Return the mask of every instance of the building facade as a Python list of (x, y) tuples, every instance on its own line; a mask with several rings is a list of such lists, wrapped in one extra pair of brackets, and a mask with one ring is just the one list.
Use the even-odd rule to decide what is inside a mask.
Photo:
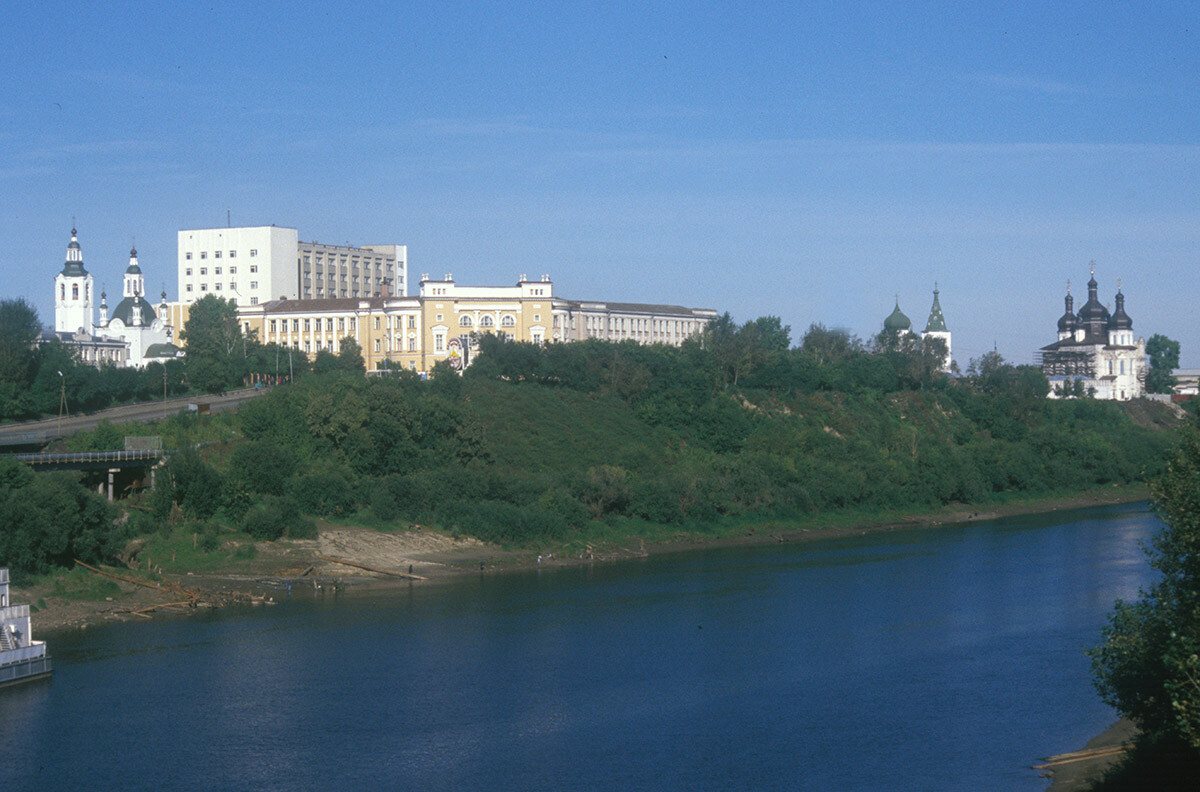
[(1125, 298), (1119, 286), (1115, 298), (1115, 309), (1112, 313), (1098, 300), (1098, 287), (1093, 270), (1088, 285), (1088, 300), (1078, 313), (1074, 313), (1069, 284), (1065, 300), (1065, 312), (1058, 322), (1058, 341), (1040, 349), (1040, 365), (1051, 384), (1051, 397), (1070, 395), (1080, 390), (1097, 398), (1123, 401), (1141, 397), (1145, 392), (1146, 360), (1144, 339), (1134, 337), (1131, 319), (1125, 311)]
[(678, 345), (701, 330), (718, 315), (715, 310), (664, 305), (565, 300), (554, 295), (554, 284), (547, 275), (536, 281), (522, 276), (514, 286), (478, 287), (458, 285), (449, 273), (436, 280), (427, 274), (421, 276), (418, 297), (390, 297), (278, 300), (238, 309), (244, 331), (267, 343), (297, 350), (311, 357), (324, 350), (339, 353), (343, 338), (350, 337), (360, 346), (368, 372), (399, 367), (426, 374), (443, 359), (459, 367), (471, 353), (480, 334), (493, 334), (507, 339), (538, 344), (575, 341), (592, 338)]
[(352, 299), (394, 296), (406, 294), (407, 254), (405, 245), (340, 246), (299, 241), (297, 229), (271, 226), (182, 230), (178, 232), (178, 292), (180, 303), (189, 304), (209, 294), (236, 301), (239, 306), (250, 306), (283, 299)]

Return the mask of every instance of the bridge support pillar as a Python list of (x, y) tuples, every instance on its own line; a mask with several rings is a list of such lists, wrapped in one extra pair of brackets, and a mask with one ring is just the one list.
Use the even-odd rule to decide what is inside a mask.
[(110, 502), (114, 500), (114, 480), (117, 469), (108, 469), (107, 490), (107, 498)]

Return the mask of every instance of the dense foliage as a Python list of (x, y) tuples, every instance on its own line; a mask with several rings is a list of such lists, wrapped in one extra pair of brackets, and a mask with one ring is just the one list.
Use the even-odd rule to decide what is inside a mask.
[(7, 459), (0, 459), (0, 563), (18, 572), (41, 572), (55, 567), (70, 566), (75, 558), (91, 562), (112, 557), (126, 540), (129, 532), (113, 522), (114, 513), (106, 500), (81, 486), (71, 475), (64, 473), (35, 474), (29, 467)]
[(1102, 644), (1091, 651), (1097, 687), (1103, 699), (1139, 725), (1142, 744), (1153, 744), (1157, 758), (1188, 762), (1194, 769), (1200, 765), (1200, 428), (1195, 423), (1182, 431), (1166, 472), (1153, 486), (1157, 507), (1166, 525), (1148, 552), (1152, 566), (1162, 575), (1137, 602), (1117, 602)]
[[(724, 316), (705, 336), (674, 347), (591, 341), (541, 346), (482, 337), (475, 361), (463, 377), (441, 364), (427, 382), (404, 370), (364, 377), (357, 348), (318, 358), (309, 374), (244, 405), (236, 415), (177, 416), (152, 428), (171, 448), (200, 448), (174, 456), (130, 521), (138, 533), (182, 527), (212, 542), (217, 526), (243, 530), (258, 538), (312, 535), (314, 518), (364, 520), (381, 526), (423, 524), (510, 544), (578, 542), (671, 529), (705, 530), (739, 521), (802, 521), (837, 512), (879, 515), (1136, 481), (1159, 466), (1165, 435), (1137, 427), (1118, 404), (1091, 400), (1047, 400), (1047, 379), (1034, 367), (1009, 365), (993, 353), (971, 362), (967, 376), (951, 380), (938, 369), (945, 348), (909, 337), (880, 336), (868, 344), (841, 332), (813, 326), (795, 348), (778, 319), (769, 317), (739, 326)], [(103, 425), (71, 441), (73, 449), (116, 446), (122, 431)], [(262, 347), (235, 347), (233, 357), (252, 360)]]
[(1176, 382), (1172, 374), (1173, 370), (1179, 367), (1180, 343), (1160, 334), (1155, 334), (1146, 342), (1146, 352), (1149, 359), (1149, 369), (1147, 373), (1146, 384), (1147, 390), (1152, 393), (1171, 393)]
[(107, 366), (99, 369), (79, 362), (71, 349), (56, 341), (35, 345), (40, 326), (36, 310), (22, 299), (0, 300), (0, 419), (21, 419), (58, 414), (62, 397), (66, 393), (66, 409), (69, 414), (100, 409), (116, 403), (162, 398), (165, 390), (172, 395), (187, 392), (184, 364), (179, 361), (170, 361), (164, 366), (154, 362), (142, 370)]
[(214, 519), (266, 538), (311, 530), (304, 517), (371, 518), (382, 523), (429, 524), (504, 543), (556, 542), (614, 529), (635, 534), (645, 525), (702, 527), (739, 517), (797, 520), (840, 509), (879, 512), (981, 502), (1015, 493), (1029, 495), (1135, 481), (1159, 463), (1163, 435), (1138, 428), (1111, 402), (1046, 400), (1047, 382), (1036, 368), (1009, 365), (994, 353), (971, 363), (970, 376), (954, 382), (938, 371), (942, 350), (910, 339), (880, 338), (868, 345), (844, 334), (814, 326), (798, 348), (790, 348), (787, 328), (771, 317), (739, 326), (725, 318), (705, 337), (678, 348), (592, 341), (546, 347), (481, 338), (479, 356), (463, 378), (441, 367), (427, 383), (404, 371), (368, 378), (333, 366), (249, 403), (231, 421), (241, 440), (225, 451), (179, 457), (171, 462), (171, 498), (184, 519)]

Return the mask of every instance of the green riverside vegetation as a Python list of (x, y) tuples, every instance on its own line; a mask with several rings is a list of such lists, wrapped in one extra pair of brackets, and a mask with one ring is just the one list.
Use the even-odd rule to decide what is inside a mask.
[[(1046, 378), (1034, 367), (1009, 365), (993, 353), (971, 363), (966, 376), (950, 379), (937, 369), (944, 349), (914, 337), (881, 336), (870, 343), (814, 325), (796, 348), (773, 316), (738, 325), (725, 315), (705, 335), (678, 348), (592, 341), (540, 347), (482, 336), (475, 362), (462, 377), (440, 364), (428, 382), (402, 371), (363, 377), (361, 358), (329, 359), (302, 378), (244, 405), (237, 414), (201, 418), (183, 415), (146, 427), (172, 448), (189, 449), (170, 458), (156, 490), (134, 498), (119, 521), (67, 476), (37, 480), (14, 462), (0, 469), (0, 502), (16, 510), (41, 488), (61, 490), (77, 500), (80, 519), (54, 531), (31, 514), (0, 535), (0, 556), (19, 569), (42, 570), (70, 561), (110, 559), (130, 537), (157, 533), (185, 538), (197, 551), (218, 549), (230, 529), (257, 539), (313, 536), (316, 517), (393, 529), (420, 524), (513, 547), (582, 547), (668, 537), (682, 532), (713, 535), (764, 525), (785, 528), (930, 511), (952, 504), (976, 505), (1139, 482), (1160, 472), (1169, 435), (1133, 424), (1119, 404), (1088, 399), (1048, 400)], [(111, 447), (126, 430), (103, 426), (72, 439), (71, 448)], [(57, 536), (40, 555), (36, 536)], [(220, 344), (206, 351), (219, 369)], [(243, 355), (236, 342), (222, 347)]]

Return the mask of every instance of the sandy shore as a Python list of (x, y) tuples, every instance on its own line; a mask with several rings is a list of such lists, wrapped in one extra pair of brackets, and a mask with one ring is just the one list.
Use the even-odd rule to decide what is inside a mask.
[(1120, 720), (1091, 740), (1079, 751), (1047, 758), (1045, 764), (1035, 767), (1053, 780), (1046, 792), (1087, 792), (1096, 781), (1100, 780), (1104, 773), (1124, 757), (1123, 747), (1131, 741), (1136, 733), (1136, 727), (1128, 720)]
[(417, 585), (464, 574), (493, 574), (537, 567), (578, 565), (707, 548), (817, 541), (875, 533), (969, 523), (1022, 514), (1036, 514), (1145, 500), (1148, 494), (1144, 488), (1124, 488), (980, 508), (955, 507), (884, 522), (804, 528), (782, 522), (747, 527), (739, 534), (714, 537), (680, 532), (670, 539), (653, 542), (629, 541), (583, 554), (563, 552), (561, 548), (507, 550), (469, 538), (456, 538), (428, 530), (380, 531), (359, 527), (322, 524), (318, 539), (258, 543), (255, 563), (228, 571), (163, 575), (165, 581), (195, 594), (195, 605), (163, 607), (182, 598), (177, 595), (122, 582), (113, 596), (99, 601), (64, 598), (45, 588), (15, 588), (14, 600), (40, 604), (33, 621), (38, 634), (52, 638), (55, 633), (121, 620), (144, 620), (240, 603), (271, 604), (288, 586), (343, 587)]

